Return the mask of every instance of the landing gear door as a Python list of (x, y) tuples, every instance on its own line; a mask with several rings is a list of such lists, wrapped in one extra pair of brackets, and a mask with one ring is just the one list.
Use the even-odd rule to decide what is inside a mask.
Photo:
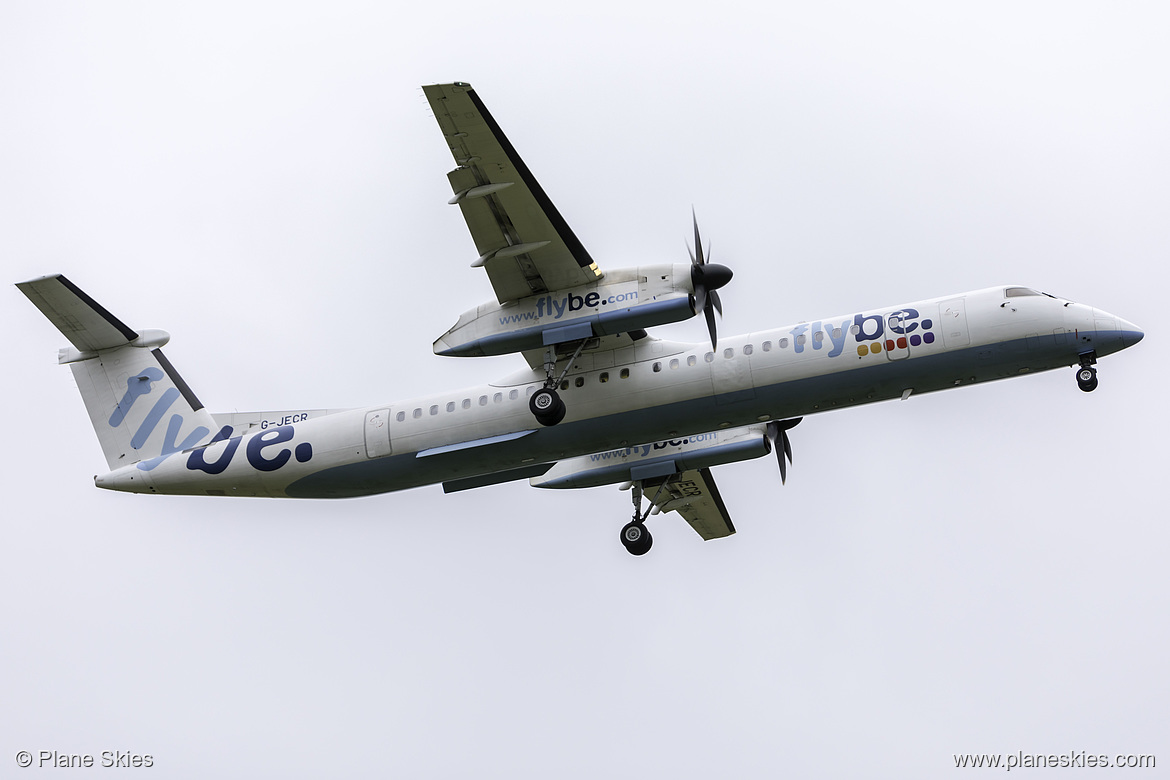
[(381, 409), (367, 412), (364, 427), (365, 443), (368, 458), (376, 458), (391, 455), (390, 426), (390, 409)]
[(970, 345), (970, 340), (965, 311), (965, 301), (963, 297), (942, 301), (939, 305), (940, 316), (939, 321), (945, 346), (947, 349)]

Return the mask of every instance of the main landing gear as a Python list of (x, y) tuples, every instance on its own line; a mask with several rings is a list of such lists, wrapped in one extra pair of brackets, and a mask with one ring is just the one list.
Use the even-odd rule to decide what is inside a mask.
[(1096, 361), (1095, 351), (1080, 356), (1080, 367), (1077, 371), (1077, 380), (1079, 388), (1085, 392), (1090, 392), (1096, 389), (1098, 385), (1097, 372), (1093, 365)]
[(643, 487), (641, 482), (633, 482), (631, 488), (634, 510), (632, 520), (621, 529), (620, 536), (620, 541), (629, 553), (636, 556), (644, 555), (650, 550), (653, 543), (653, 537), (645, 526), (645, 522), (653, 511), (658, 495), (666, 484), (664, 479), (650, 503), (650, 507), (643, 513), (642, 508)]
[(583, 349), (589, 339), (582, 339), (558, 378), (555, 374), (556, 362), (556, 345), (550, 345), (546, 348), (545, 367), (546, 378), (543, 386), (531, 396), (529, 402), (530, 410), (538, 422), (545, 426), (553, 426), (562, 421), (566, 414), (566, 406), (555, 389), (561, 382)]

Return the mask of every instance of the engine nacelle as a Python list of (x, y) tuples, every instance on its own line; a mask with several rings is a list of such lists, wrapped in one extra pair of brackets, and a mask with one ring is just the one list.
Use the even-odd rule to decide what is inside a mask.
[(506, 354), (587, 338), (618, 334), (687, 319), (695, 315), (691, 264), (646, 266), (610, 271), (599, 281), (571, 289), (531, 296), (504, 304), (490, 302), (464, 313), (455, 325), (434, 342), (434, 354), (449, 356), (482, 356)]
[(531, 486), (547, 488), (584, 488), (658, 477), (761, 457), (772, 451), (764, 423), (744, 427), (694, 435), (679, 439), (640, 445), (568, 459), (557, 463), (542, 476), (529, 478)]

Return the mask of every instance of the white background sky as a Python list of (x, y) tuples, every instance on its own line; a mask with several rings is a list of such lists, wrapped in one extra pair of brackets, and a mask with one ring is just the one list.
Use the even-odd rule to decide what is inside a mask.
[[(571, 12), (545, 2), (394, 4), (77, 3), (0, 3), (0, 309), (6, 344), (0, 586), (0, 776), (35, 776), (14, 766), (17, 750), (151, 753), (154, 777), (939, 777), (954, 771), (954, 752), (1154, 753), (1163, 777), (1170, 762), (1165, 416), (1164, 310), (1170, 228), (1169, 12), (1163, 3), (688, 3), (595, 3)], [(492, 296), (444, 176), (453, 164), (418, 85), (469, 80), (602, 267), (685, 261), (692, 203), (717, 260), (734, 268), (720, 332), (730, 334), (997, 284), (1020, 283), (1101, 307), (1144, 328), (1139, 347), (1101, 361), (1099, 390), (1080, 393), (1070, 370), (809, 418), (793, 432), (796, 462), (782, 490), (771, 458), (714, 470), (739, 534), (706, 545), (675, 515), (653, 521), (655, 550), (636, 560), (616, 540), (630, 501), (612, 487), (564, 494), (513, 484), (444, 497), (440, 488), (337, 502), (141, 497), (94, 490), (91, 478), (105, 464), (68, 370), (54, 364), (63, 339), (10, 283), (61, 271), (134, 328), (163, 327), (173, 335), (166, 353), (212, 411), (360, 406), (496, 378), (521, 366), (520, 358), (438, 359), (429, 345), (462, 311)], [(696, 320), (657, 334), (699, 341), (704, 329)]]

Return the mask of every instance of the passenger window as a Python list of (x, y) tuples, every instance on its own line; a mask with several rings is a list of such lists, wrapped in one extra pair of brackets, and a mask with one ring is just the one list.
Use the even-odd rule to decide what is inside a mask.
[(623, 368), (620, 372), (620, 378), (625, 379), (629, 377), (630, 373), (629, 368)]
[(578, 376), (575, 380), (574, 385), (579, 388), (583, 386), (585, 382), (584, 377)]
[(854, 335), (858, 334), (860, 331), (860, 326), (854, 323), (849, 329), (850, 333)]
[(471, 405), (471, 400), (468, 398), (464, 398), (461, 404), (463, 409), (469, 409)]
[(723, 354), (725, 359), (731, 359), (734, 355), (734, 349), (729, 347), (724, 350)]
[(661, 362), (654, 362), (652, 368), (653, 372), (660, 372), (661, 370)]
[(785, 338), (781, 338), (778, 342), (778, 346), (780, 349), (784, 349), (788, 347), (788, 340), (785, 336)]
[(832, 332), (832, 339), (838, 340), (842, 337), (842, 333), (840, 327), (835, 327)]
[(670, 366), (671, 370), (679, 368), (680, 364), (679, 359), (672, 359), (670, 362)]
[(530, 396), (535, 392), (536, 388), (535, 386), (528, 386), (525, 391), (526, 395), (526, 396)]
[(405, 419), (405, 411), (399, 411), (396, 416), (396, 420), (399, 422), (403, 422)]
[(696, 356), (692, 355), (687, 357), (687, 364), (690, 368), (697, 364), (697, 360)]
[(417, 408), (413, 410), (412, 417), (416, 419), (420, 418), (422, 415), (422, 408)]
[(449, 413), (454, 411), (455, 409), (455, 404), (452, 400), (452, 402), (448, 402), (446, 406), (446, 411)]
[(486, 395), (482, 395), (479, 399), (479, 405), (482, 406), (486, 406), (488, 402), (488, 398)]
[(518, 389), (512, 389), (509, 393), (509, 400), (517, 400), (519, 393)]
[(823, 341), (824, 335), (823, 331), (817, 331), (813, 337), (815, 343), (819, 344)]
[(560, 389), (563, 390), (567, 390), (569, 386), (569, 384), (568, 380), (563, 380), (561, 383)]
[(707, 352), (704, 356), (705, 362), (709, 363), (713, 362), (715, 357), (713, 352)]
[(764, 341), (762, 345), (762, 349), (765, 353), (771, 351), (772, 345), (771, 340), (767, 341)]
[(429, 410), (430, 415), (437, 415), (439, 409), (438, 405), (432, 405)]
[(503, 397), (502, 393), (496, 392), (493, 397), (493, 403), (497, 404), (502, 402)]
[(796, 337), (796, 344), (800, 345), (804, 345), (806, 342), (806, 336), (803, 334), (801, 334)]
[(599, 376), (599, 383), (607, 383), (609, 380), (609, 376), (608, 372), (602, 372)]
[(753, 345), (748, 344), (743, 347), (743, 355), (751, 355), (753, 352)]

